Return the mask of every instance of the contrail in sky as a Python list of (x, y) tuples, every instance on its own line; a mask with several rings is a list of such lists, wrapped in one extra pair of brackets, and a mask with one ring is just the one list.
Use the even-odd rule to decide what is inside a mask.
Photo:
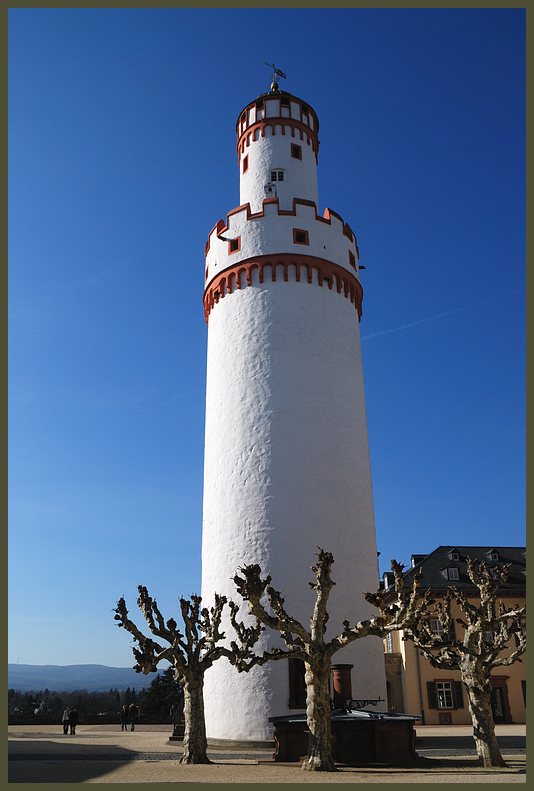
[(523, 291), (523, 289), (515, 289), (515, 290), (505, 295), (500, 295), (497, 297), (487, 299), (477, 303), (460, 308), (453, 309), (453, 310), (427, 317), (408, 324), (402, 325), (398, 327), (385, 330), (361, 337), (361, 340), (364, 340), (398, 332), (405, 329), (443, 317), (449, 316), (454, 314), (460, 312), (483, 305), (488, 304), (501, 299), (506, 296)]

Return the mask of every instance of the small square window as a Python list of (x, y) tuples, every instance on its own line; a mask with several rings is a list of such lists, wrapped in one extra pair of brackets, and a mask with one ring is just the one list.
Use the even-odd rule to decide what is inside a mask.
[(292, 158), (296, 158), (297, 159), (302, 160), (302, 148), (301, 146), (296, 144), (292, 144), (291, 147), (291, 154)]
[(229, 240), (228, 245), (228, 254), (231, 254), (240, 250), (240, 236), (233, 239)]
[(491, 554), (491, 560), (493, 561), (497, 561), (499, 560), (499, 556), (497, 552), (496, 554), (495, 552)]
[(243, 173), (245, 173), (248, 169), (248, 155), (244, 157), (243, 162)]
[(457, 552), (453, 552), (452, 555), (452, 560), (455, 561), (459, 561), (459, 554)]
[(280, 182), (284, 180), (284, 171), (282, 170), (274, 170), (272, 171), (271, 172), (271, 182), (275, 182), (276, 181)]
[(296, 244), (300, 244), (309, 245), (309, 240), (308, 231), (299, 229), (293, 229), (293, 242)]

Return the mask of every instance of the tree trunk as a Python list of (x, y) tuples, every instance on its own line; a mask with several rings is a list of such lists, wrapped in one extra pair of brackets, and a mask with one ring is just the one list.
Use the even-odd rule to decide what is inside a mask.
[(196, 764), (207, 764), (211, 763), (207, 756), (207, 742), (205, 726), (203, 691), (204, 678), (202, 672), (191, 669), (191, 674), (184, 686), (184, 708), (185, 728), (183, 744), (184, 752), (179, 763)]
[(332, 757), (331, 738), (331, 714), (329, 688), (330, 660), (321, 662), (320, 666), (312, 669), (309, 663), (305, 662), (306, 671), (305, 676), (307, 695), (307, 722), (310, 733), (308, 755), (302, 766), (302, 770), (315, 771), (326, 771), (330, 772), (337, 771)]
[(473, 733), (480, 765), (488, 767), (496, 766), (503, 767), (507, 765), (503, 759), (496, 738), (491, 705), (491, 694), (489, 690), (482, 690), (479, 685), (467, 686), (469, 709), (473, 724)]

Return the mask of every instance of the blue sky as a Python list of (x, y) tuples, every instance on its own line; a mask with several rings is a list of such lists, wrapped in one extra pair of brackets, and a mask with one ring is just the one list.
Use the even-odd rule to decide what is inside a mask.
[(393, 556), (403, 563), (442, 544), (524, 545), (525, 83), (525, 9), (64, 9), (19, 8), (10, 10), (9, 92), (10, 108), (10, 620), (9, 663), (132, 665), (129, 638), (114, 625), (112, 609), (122, 594), (134, 613), (138, 584), (146, 585), (168, 617), (178, 615), (178, 597), (200, 591), (206, 332), (202, 306), (204, 247), (210, 229), (240, 202), (234, 123), (243, 107), (270, 87), (272, 61), (288, 76), (279, 86), (312, 105), (320, 120), (319, 212), (328, 206), (350, 224), (358, 239), (364, 296), (361, 330), (378, 545), (382, 572)]

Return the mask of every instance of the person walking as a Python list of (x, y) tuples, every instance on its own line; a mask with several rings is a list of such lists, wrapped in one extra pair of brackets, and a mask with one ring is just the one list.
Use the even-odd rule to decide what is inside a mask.
[(127, 731), (127, 726), (129, 718), (129, 714), (128, 709), (126, 705), (123, 705), (121, 710), (120, 713), (121, 731)]
[(132, 703), (129, 708), (129, 715), (131, 731), (134, 731), (136, 722), (139, 715), (139, 709), (136, 703)]
[(62, 717), (63, 729), (63, 734), (66, 735), (68, 734), (70, 715), (70, 710), (68, 706), (67, 706), (63, 713)]
[(76, 726), (78, 719), (78, 713), (75, 706), (70, 713), (69, 723), (70, 725), (70, 735), (74, 735), (76, 731)]

